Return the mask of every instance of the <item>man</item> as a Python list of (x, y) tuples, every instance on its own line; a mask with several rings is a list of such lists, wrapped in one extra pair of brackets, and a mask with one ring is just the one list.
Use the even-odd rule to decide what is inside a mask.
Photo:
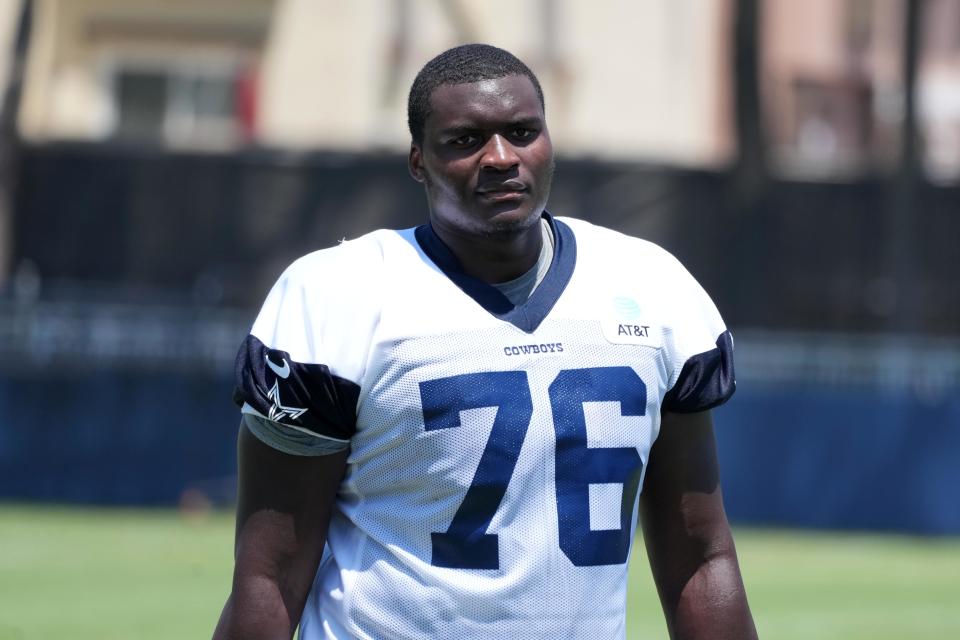
[(234, 584), (216, 633), (216, 638), (289, 638), (300, 624), (300, 638), (571, 638), (624, 638), (627, 565), (638, 511), (671, 638), (756, 638), (721, 500), (710, 410), (734, 393), (732, 342), (711, 300), (675, 259), (654, 245), (579, 221), (551, 217), (545, 210), (554, 163), (539, 82), (524, 64), (505, 51), (480, 44), (450, 49), (427, 64), (414, 81), (409, 98), (410, 173), (425, 186), (430, 223), (409, 231), (379, 231), (297, 260), (276, 283), (238, 356), (237, 372), (244, 419), (239, 438), (239, 493)]

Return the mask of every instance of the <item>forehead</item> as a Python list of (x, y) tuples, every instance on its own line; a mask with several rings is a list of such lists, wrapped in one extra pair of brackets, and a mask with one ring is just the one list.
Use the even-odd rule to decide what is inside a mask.
[(543, 112), (537, 92), (532, 82), (524, 75), (511, 75), (500, 78), (483, 80), (472, 83), (440, 85), (430, 96), (430, 113), (425, 124), (427, 129), (435, 129), (466, 125), (483, 125), (510, 122), (522, 119), (543, 118)]

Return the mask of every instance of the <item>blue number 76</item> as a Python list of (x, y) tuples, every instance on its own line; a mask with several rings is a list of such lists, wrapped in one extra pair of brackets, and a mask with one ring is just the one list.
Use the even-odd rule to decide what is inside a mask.
[[(583, 402), (620, 401), (623, 416), (645, 416), (647, 389), (640, 377), (629, 366), (561, 370), (548, 388), (556, 435), (555, 480), (560, 548), (576, 567), (625, 563), (629, 549), (632, 514), (643, 463), (635, 448), (588, 448)], [(497, 413), (473, 480), (447, 531), (432, 533), (432, 565), (451, 568), (499, 569), (498, 535), (485, 533), (503, 498), (519, 456), (533, 410), (528, 380), (525, 371), (502, 371), (460, 375), (419, 383), (426, 431), (460, 427), (460, 411), (495, 406)], [(589, 484), (623, 484), (620, 529), (591, 531), (589, 520)]]

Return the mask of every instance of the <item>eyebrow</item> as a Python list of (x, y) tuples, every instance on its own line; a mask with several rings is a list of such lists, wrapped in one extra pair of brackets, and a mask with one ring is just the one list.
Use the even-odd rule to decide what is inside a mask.
[[(478, 131), (488, 128), (477, 122), (471, 121), (456, 122), (449, 126), (437, 131), (439, 135), (450, 135)], [(539, 126), (543, 124), (543, 119), (538, 116), (526, 116), (511, 120), (505, 124), (506, 128), (520, 126), (524, 127)]]
[(527, 117), (519, 118), (511, 122), (509, 126), (534, 126), (542, 124), (543, 118), (536, 116)]

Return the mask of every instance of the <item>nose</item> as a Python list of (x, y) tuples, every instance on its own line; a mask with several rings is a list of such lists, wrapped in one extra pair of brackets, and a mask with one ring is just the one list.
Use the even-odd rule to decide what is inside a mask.
[(494, 134), (487, 142), (483, 150), (483, 154), (481, 158), (481, 168), (487, 168), (502, 171), (507, 170), (519, 164), (520, 159), (516, 153), (514, 146), (500, 134)]

